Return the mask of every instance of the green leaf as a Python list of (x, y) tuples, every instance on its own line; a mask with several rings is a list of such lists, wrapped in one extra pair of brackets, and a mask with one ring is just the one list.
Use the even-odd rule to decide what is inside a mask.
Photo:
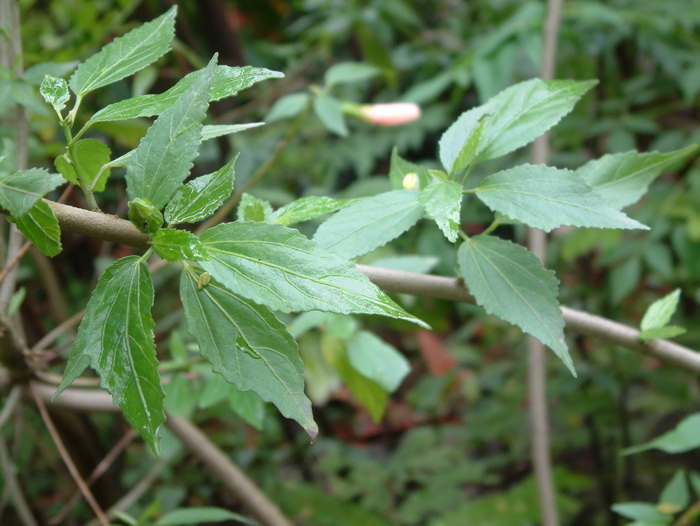
[(643, 331), (660, 328), (667, 325), (677, 308), (681, 293), (681, 289), (677, 289), (662, 298), (653, 302), (648, 308), (641, 322), (640, 328)]
[(40, 86), (40, 93), (46, 102), (53, 106), (56, 111), (59, 112), (63, 109), (70, 98), (70, 94), (67, 82), (65, 79), (46, 74)]
[(634, 454), (652, 449), (658, 449), (667, 453), (672, 454), (684, 453), (693, 449), (700, 447), (700, 413), (695, 413), (685, 418), (673, 429), (646, 443), (636, 446), (624, 449), (621, 454), (627, 455)]
[(13, 317), (17, 313), (23, 302), (26, 296), (27, 290), (23, 285), (17, 289), (12, 295), (8, 304), (6, 314), (9, 317)]
[(690, 499), (690, 493), (686, 477), (685, 470), (679, 468), (675, 473), (672, 479), (663, 489), (656, 508), (664, 513), (671, 514), (677, 513), (688, 506)]
[(349, 361), (348, 354), (343, 341), (324, 333), (322, 337), (322, 350), (324, 358), (334, 367), (351, 392), (363, 406), (367, 408), (374, 422), (380, 422), (386, 408), (388, 398), (388, 394), (378, 383), (358, 372)]
[(215, 56), (207, 67), (187, 91), (183, 93), (175, 104), (158, 117), (129, 159), (126, 176), (128, 194), (131, 200), (142, 198), (150, 200), (158, 209), (162, 209), (170, 200), (188, 175), (192, 165), (192, 160), (196, 157), (201, 139), (202, 122), (206, 113), (212, 73), (216, 58)]
[(157, 207), (147, 199), (140, 198), (136, 198), (128, 202), (128, 219), (142, 232), (152, 234), (159, 230), (163, 223), (163, 216)]
[(551, 348), (575, 376), (574, 367), (565, 342), (563, 331), (564, 323), (557, 299), (558, 291), (558, 281), (553, 272), (543, 268), (539, 259), (525, 248), (505, 240), (490, 236), (479, 235), (471, 238), (460, 246), (458, 253), (458, 260), (461, 276), (478, 303), (488, 312), (516, 325)]
[(425, 327), (424, 322), (405, 312), (366, 278), (352, 263), (322, 249), (297, 231), (274, 223), (234, 222), (219, 225), (205, 231), (200, 238), (209, 253), (211, 260), (200, 263), (209, 274), (234, 292), (268, 307), (282, 312), (317, 310), (345, 313), (377, 314), (410, 321)]
[(226, 393), (226, 397), (229, 407), (243, 419), (247, 423), (258, 430), (262, 430), (265, 416), (265, 403), (258, 394), (251, 390), (247, 391), (240, 391), (235, 386), (224, 381), (228, 387)]
[(653, 339), (669, 339), (683, 334), (688, 331), (684, 328), (679, 326), (670, 325), (662, 327), (645, 330), (640, 333), (640, 340), (644, 342)]
[(163, 229), (154, 233), (151, 239), (151, 243), (155, 252), (162, 258), (168, 261), (193, 260), (204, 260), (208, 258), (206, 251), (199, 239), (193, 234), (185, 230), (169, 229)]
[(425, 210), (426, 215), (435, 221), (448, 240), (454, 243), (458, 237), (461, 219), (460, 218), (461, 205), (463, 194), (463, 189), (461, 185), (454, 181), (434, 181), (421, 191), (419, 197), (419, 201)]
[(115, 403), (120, 406), (125, 416), (132, 426), (139, 431), (154, 453), (158, 454), (157, 432), (164, 420), (163, 403), (164, 395), (158, 374), (153, 331), (154, 324), (151, 314), (153, 299), (153, 287), (148, 268), (137, 256), (128, 256), (112, 264), (101, 277), (89, 301), (61, 383), (54, 397), (58, 396), (82, 371), (88, 364), (101, 376), (101, 384), (112, 396)]
[[(399, 156), (396, 147), (392, 152), (389, 176), (394, 190), (411, 189), (424, 189), (433, 179), (430, 174), (428, 169), (405, 160)], [(418, 180), (418, 184), (417, 188), (407, 188), (404, 184), (409, 174), (416, 174)]]
[(201, 289), (198, 285), (201, 270), (188, 266), (181, 275), (180, 291), (188, 330), (198, 341), (201, 354), (211, 363), (214, 370), (242, 391), (254, 390), (263, 400), (272, 402), (285, 417), (295, 419), (314, 440), (319, 431), (312, 417), (311, 404), (304, 394), (303, 365), (299, 356), (296, 343), (281, 322), (266, 307), (250, 302), (226, 289), (214, 280)]
[(173, 197), (168, 203), (165, 209), (165, 220), (171, 225), (182, 223), (193, 223), (211, 216), (228, 198), (233, 190), (235, 174), (234, 165), (238, 154), (216, 172), (195, 178), (179, 188)]
[(18, 218), (11, 218), (18, 228), (41, 252), (47, 256), (52, 257), (61, 252), (60, 227), (57, 219), (51, 207), (44, 200), (38, 200), (28, 213)]
[(465, 171), (469, 166), (473, 164), (479, 152), (481, 146), (482, 134), (488, 118), (488, 115), (484, 115), (475, 129), (459, 152), (455, 160), (450, 173), (458, 175)]
[(202, 141), (204, 141), (220, 137), (222, 136), (234, 134), (248, 129), (258, 127), (266, 124), (262, 122), (256, 122), (258, 123), (253, 123), (230, 125), (204, 125), (202, 131)]
[(380, 69), (373, 65), (359, 62), (343, 62), (332, 66), (326, 72), (324, 76), (324, 83), (328, 86), (332, 86), (337, 84), (361, 82), (376, 76), (381, 73)]
[(656, 509), (654, 505), (647, 503), (639, 502), (616, 503), (610, 508), (618, 514), (630, 519), (659, 526), (663, 525), (670, 524), (672, 518)]
[(446, 171), (451, 172), (455, 161), (467, 142), (481, 124), (482, 118), (489, 115), (481, 134), (480, 146), (473, 162), (480, 162), (499, 157), (528, 144), (560, 121), (562, 117), (569, 113), (577, 101), (598, 81), (549, 80), (533, 79), (512, 86), (496, 95), (483, 105), (472, 109), (464, 113), (448, 128), (439, 141), (440, 159)]
[(421, 219), (423, 215), (423, 209), (418, 200), (418, 192), (411, 190), (397, 190), (383, 193), (375, 196), (363, 199), (344, 208), (320, 225), (313, 238), (314, 242), (328, 251), (348, 259), (365, 254), (381, 246), (398, 237)]
[[(160, 94), (151, 94), (134, 97), (109, 105), (95, 113), (90, 119), (90, 123), (125, 120), (142, 117), (149, 117), (159, 115), (173, 106), (181, 95), (191, 87), (203, 72), (203, 70), (198, 70), (183, 77), (175, 86)], [(233, 96), (258, 82), (271, 78), (279, 78), (285, 76), (281, 73), (263, 68), (256, 68), (251, 66), (237, 67), (218, 65), (214, 71), (209, 96), (210, 102)], [(250, 125), (238, 125), (241, 126), (250, 127)]]
[(346, 125), (342, 107), (342, 103), (338, 100), (328, 95), (322, 95), (314, 98), (313, 108), (315, 113), (327, 129), (340, 136), (344, 137), (348, 135), (348, 130)]
[(410, 371), (410, 365), (404, 356), (392, 346), (383, 341), (372, 333), (365, 331), (360, 331), (347, 340), (347, 352), (350, 364), (362, 375), (376, 382), (384, 391), (391, 393), (395, 391)]
[(61, 175), (49, 172), (41, 168), (32, 168), (27, 170), (21, 170), (7, 176), (0, 178), (0, 206), (7, 210), (13, 218), (17, 219), (24, 215), (43, 197), (49, 192), (65, 182)]
[(643, 153), (632, 151), (616, 154), (609, 154), (589, 162), (578, 169), (575, 173), (583, 179), (612, 207), (619, 210), (637, 202), (647, 191), (649, 184), (655, 180), (665, 169), (686, 157), (695, 150), (697, 146), (693, 145), (685, 148), (666, 153), (657, 152)]
[(563, 225), (583, 227), (629, 229), (650, 229), (644, 225), (628, 217), (623, 213), (611, 207), (580, 178), (572, 172), (542, 165), (530, 165), (526, 164), (491, 175), (482, 181), (475, 190), (476, 195), (491, 209), (533, 227), (548, 231)]
[(199, 524), (206, 522), (221, 522), (234, 520), (244, 524), (253, 525), (259, 524), (239, 514), (234, 513), (222, 508), (210, 507), (191, 507), (185, 508), (177, 509), (167, 513), (155, 522), (155, 526), (167, 526), (186, 525), (184, 526)]
[(69, 80), (69, 84), (74, 93), (79, 97), (98, 88), (112, 83), (128, 76), (142, 69), (170, 50), (170, 44), (174, 36), (174, 25), (177, 7), (173, 6), (169, 11), (152, 21), (146, 23), (123, 36), (115, 39), (99, 52), (80, 64)]
[(244, 193), (237, 209), (237, 217), (239, 221), (267, 221), (271, 219), (273, 213), (271, 204), (267, 201), (256, 197), (250, 194)]
[(310, 220), (343, 208), (357, 201), (356, 199), (335, 199), (325, 196), (308, 196), (296, 200), (280, 208), (273, 213), (271, 219), (283, 225), (288, 226)]
[(98, 192), (103, 191), (110, 174), (110, 169), (103, 170), (103, 166), (111, 161), (111, 152), (107, 145), (96, 139), (84, 139), (76, 142), (69, 152), (70, 160), (64, 155), (56, 158), (54, 164), (61, 174), (69, 181), (82, 186), (87, 186)]
[(264, 119), (266, 122), (271, 123), (280, 120), (295, 117), (303, 112), (309, 101), (309, 95), (305, 93), (293, 93), (282, 97), (275, 102)]

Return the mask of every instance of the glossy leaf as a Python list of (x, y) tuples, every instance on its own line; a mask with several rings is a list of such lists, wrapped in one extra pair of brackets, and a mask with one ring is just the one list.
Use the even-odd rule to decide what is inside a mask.
[(216, 172), (195, 178), (179, 188), (166, 207), (164, 216), (168, 224), (193, 223), (204, 219), (212, 215), (230, 195), (233, 190), (235, 174), (234, 165), (237, 155)]
[(274, 212), (272, 216), (273, 220), (285, 226), (293, 225), (302, 222), (307, 221), (343, 208), (351, 204), (357, 200), (353, 199), (335, 199), (325, 196), (308, 196), (296, 200), (280, 208)]
[(446, 171), (451, 172), (455, 161), (467, 142), (481, 124), (482, 119), (488, 116), (481, 135), (480, 146), (473, 162), (480, 162), (500, 157), (529, 143), (560, 121), (562, 117), (569, 113), (580, 98), (598, 82), (595, 81), (549, 80), (533, 79), (512, 86), (494, 96), (487, 102), (462, 114), (448, 129), (439, 140), (440, 159)]
[(125, 416), (132, 426), (139, 431), (154, 453), (158, 455), (157, 433), (165, 418), (163, 410), (163, 394), (158, 373), (153, 332), (154, 324), (151, 314), (153, 299), (153, 287), (148, 269), (138, 256), (128, 256), (112, 264), (100, 278), (87, 307), (86, 314), (82, 321), (61, 383), (55, 396), (59, 394), (79, 376), (88, 364), (101, 376), (101, 384), (112, 396), (115, 403), (120, 406)]
[(270, 221), (273, 213), (270, 202), (256, 197), (250, 194), (244, 193), (237, 209), (237, 217), (239, 221)]
[(365, 254), (381, 246), (398, 237), (421, 219), (423, 215), (423, 209), (418, 200), (418, 192), (411, 190), (396, 190), (363, 199), (344, 208), (320, 225), (313, 238), (314, 242), (326, 250), (343, 257), (349, 259)]
[(60, 112), (63, 109), (70, 98), (70, 94), (67, 81), (65, 79), (46, 74), (40, 86), (40, 93), (46, 102), (54, 107), (56, 111)]
[(198, 341), (201, 354), (211, 363), (214, 370), (242, 391), (254, 390), (263, 400), (272, 402), (284, 416), (296, 420), (314, 440), (319, 430), (313, 420), (310, 401), (304, 395), (303, 365), (299, 356), (296, 343), (283, 324), (267, 308), (244, 299), (212, 280), (204, 287), (200, 288), (198, 284), (201, 271), (194, 267), (188, 267), (182, 272), (180, 289), (188, 330)]
[(342, 313), (354, 313), (377, 314), (410, 321), (425, 327), (423, 322), (407, 313), (374, 285), (351, 263), (319, 247), (297, 231), (275, 223), (235, 222), (218, 225), (205, 231), (200, 238), (212, 259), (200, 263), (209, 274), (232, 291), (272, 309), (286, 312), (312, 310), (318, 310)]
[(38, 200), (28, 213), (16, 219), (11, 218), (18, 228), (41, 252), (47, 256), (52, 257), (61, 252), (60, 227), (57, 219), (51, 207), (44, 200)]
[(434, 220), (447, 239), (453, 243), (457, 240), (460, 227), (460, 214), (463, 195), (463, 189), (461, 185), (454, 181), (432, 181), (425, 189), (420, 192), (419, 201), (425, 210), (426, 215)]
[(151, 241), (154, 251), (162, 258), (168, 261), (193, 260), (204, 260), (208, 258), (206, 251), (198, 238), (193, 234), (185, 230), (171, 229), (161, 229), (153, 234)]
[(136, 198), (128, 202), (128, 211), (127, 218), (142, 232), (152, 234), (159, 230), (163, 223), (163, 216), (157, 207), (147, 199), (141, 198)]
[(410, 366), (407, 360), (399, 351), (370, 332), (360, 331), (351, 337), (347, 342), (347, 352), (350, 364), (362, 375), (374, 381), (387, 392), (391, 393), (395, 391), (410, 371)]
[(198, 153), (198, 147), (201, 140), (202, 121), (206, 114), (211, 79), (216, 57), (210, 63), (189, 89), (185, 91), (173, 106), (161, 114), (151, 127), (129, 159), (126, 176), (128, 195), (132, 201), (137, 198), (149, 199), (159, 210), (163, 208), (170, 200), (188, 175), (192, 165), (192, 161)]
[(80, 64), (71, 77), (69, 83), (70, 87), (75, 94), (80, 97), (91, 91), (124, 78), (142, 69), (170, 50), (170, 44), (174, 36), (174, 25), (177, 9), (174, 5), (169, 11), (152, 21), (146, 23), (123, 36), (115, 39), (107, 45), (99, 52)]
[[(198, 70), (183, 77), (175, 86), (160, 94), (151, 94), (134, 97), (109, 105), (95, 113), (90, 119), (91, 123), (111, 121), (118, 121), (142, 117), (149, 117), (159, 115), (173, 106), (181, 95), (191, 87), (203, 72), (203, 70)], [(258, 82), (271, 78), (279, 78), (285, 76), (281, 73), (263, 68), (256, 68), (251, 66), (237, 67), (218, 65), (214, 71), (209, 96), (210, 102), (233, 96)]]
[(559, 356), (568, 368), (575, 374), (572, 361), (569, 355), (563, 332), (564, 323), (557, 299), (558, 291), (558, 281), (553, 272), (543, 268), (539, 259), (525, 248), (505, 240), (490, 236), (479, 235), (471, 238), (460, 246), (458, 253), (458, 260), (461, 276), (478, 303), (489, 313), (516, 325), (548, 346)]
[(24, 215), (43, 197), (49, 192), (65, 182), (61, 175), (49, 172), (41, 168), (32, 168), (27, 170), (21, 170), (7, 176), (0, 178), (0, 205), (16, 219)]
[(327, 129), (340, 136), (344, 137), (348, 135), (348, 131), (342, 108), (342, 103), (338, 100), (328, 95), (322, 95), (315, 98), (313, 104), (313, 108), (315, 113)]
[(502, 171), (487, 177), (476, 188), (475, 193), (490, 209), (535, 228), (548, 231), (563, 225), (584, 227), (627, 229), (642, 229), (649, 230), (646, 226), (628, 217), (623, 213), (611, 207), (579, 177), (572, 172), (542, 165), (521, 165), (514, 168)]
[(609, 154), (589, 162), (577, 170), (576, 174), (584, 180), (612, 207), (619, 210), (637, 202), (647, 191), (649, 184), (655, 180), (664, 170), (686, 157), (695, 150), (697, 146), (693, 145), (682, 149), (664, 153), (660, 152), (640, 153), (633, 151), (616, 154)]

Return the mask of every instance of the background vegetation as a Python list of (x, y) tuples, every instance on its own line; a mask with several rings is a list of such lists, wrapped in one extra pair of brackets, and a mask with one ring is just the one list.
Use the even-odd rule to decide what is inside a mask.
[[(273, 413), (234, 415), (225, 392), (197, 376), (176, 295), (176, 274), (165, 271), (155, 277), (161, 299), (154, 310), (157, 344), (175, 358), (161, 365), (172, 373), (167, 388), (169, 412), (192, 419), (291, 517), (303, 525), (524, 525), (540, 523), (526, 421), (526, 357), (521, 331), (486, 316), (474, 305), (406, 297), (401, 301), (433, 327), (432, 333), (385, 320), (342, 317), (288, 318), (307, 366), (308, 392), (314, 403), (321, 436), (312, 447), (301, 430)], [(354, 1), (325, 0), (236, 2), (181, 0), (175, 51), (133, 78), (100, 91), (83, 104), (98, 108), (132, 94), (163, 91), (218, 51), (221, 65), (255, 65), (285, 72), (285, 78), (267, 81), (211, 109), (218, 123), (269, 122), (265, 126), (207, 143), (195, 169), (203, 175), (238, 153), (236, 186), (280, 206), (299, 196), (359, 197), (391, 188), (386, 176), (393, 146), (406, 159), (436, 166), (436, 139), (459, 114), (515, 82), (539, 75), (545, 5), (537, 1), (378, 0)], [(551, 165), (568, 168), (608, 153), (634, 149), (667, 151), (699, 143), (700, 47), (700, 3), (681, 0), (646, 2), (631, 0), (590, 1), (568, 0), (562, 18), (555, 78), (600, 79), (600, 83), (551, 134)], [(673, 456), (656, 450), (622, 457), (621, 450), (658, 436), (695, 411), (700, 394), (697, 376), (630, 351), (579, 336), (569, 339), (579, 378), (573, 379), (559, 362), (551, 359), (548, 388), (552, 425), (551, 443), (562, 525), (613, 525), (626, 523), (610, 506), (621, 501), (653, 501), (679, 468), (698, 467), (697, 450)], [(547, 264), (561, 277), (561, 303), (637, 326), (648, 304), (678, 287), (683, 291), (675, 323), (689, 330), (677, 340), (690, 348), (700, 348), (700, 331), (696, 323), (700, 300), (700, 166), (691, 160), (664, 175), (629, 215), (651, 226), (651, 231), (580, 230), (556, 233), (550, 244)], [(57, 75), (71, 61), (88, 56), (116, 35), (167, 10), (173, 2), (157, 0), (21, 0), (26, 85), (0, 79), (0, 114), (19, 98), (31, 110), (30, 164), (49, 166), (61, 147), (59, 129), (36, 89), (45, 72), (31, 67), (50, 60)], [(112, 415), (54, 410), (52, 415), (86, 474), (125, 436), (124, 451), (92, 488), (105, 509), (141, 481), (153, 477), (149, 489), (127, 512), (133, 517), (153, 517), (181, 506), (214, 505), (246, 511), (223, 492), (219, 482), (166, 436), (163, 460), (154, 459), (125, 423)], [(24, 259), (20, 269), (21, 310), (31, 345), (82, 308), (102, 268), (131, 249), (92, 239), (64, 235), (64, 252), (49, 262), (38, 253)], [(413, 371), (387, 403), (386, 415), (379, 424), (318, 357), (360, 328), (370, 330), (403, 352)], [(62, 511), (75, 490), (34, 407), (29, 406), (3, 431), (31, 505), (47, 522)], [(293, 94), (320, 92), (355, 102), (412, 101), (424, 107), (422, 119), (398, 128), (382, 128), (352, 121), (345, 134), (310, 111), (296, 112)], [(424, 225), (394, 243), (359, 259), (361, 263), (395, 265), (389, 258), (411, 254), (400, 263), (408, 270), (454, 276), (453, 250), (433, 225)], [(94, 127), (116, 155), (136, 146), (149, 123), (127, 120)], [(35, 358), (49, 375), (60, 370), (73, 336), (69, 331)], [(367, 78), (329, 85), (324, 73), (341, 61), (367, 64)], [(462, 229), (473, 234), (483, 230), (486, 210), (474, 203), (462, 213)], [(105, 211), (123, 215), (127, 200), (121, 184), (111, 187)], [(92, 514), (80, 501), (62, 523), (83, 525)], [(529, 159), (525, 148), (482, 169), (490, 171)], [(1, 131), (3, 154), (12, 155), (13, 123), (5, 120)], [(5, 492), (1, 503), (2, 524), (20, 524)], [(512, 227), (503, 233), (520, 241), (524, 232)]]

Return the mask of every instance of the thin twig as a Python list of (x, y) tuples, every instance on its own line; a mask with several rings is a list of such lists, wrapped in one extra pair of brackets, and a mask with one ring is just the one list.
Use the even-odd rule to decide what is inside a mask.
[(44, 336), (31, 348), (31, 352), (34, 353), (42, 351), (48, 347), (59, 337), (71, 329), (79, 323), (85, 315), (86, 311), (87, 310), (83, 309), (58, 325)]
[(88, 503), (103, 526), (109, 526), (109, 520), (104, 513), (92, 494), (89, 488), (78, 471), (54, 425), (49, 415), (44, 402), (35, 386), (31, 382), (30, 387), (41, 416), (63, 461), (72, 477), (75, 482)]
[(14, 411), (20, 399), (22, 388), (19, 384), (15, 384), (12, 388), (5, 404), (0, 414), (0, 431), (9, 419), (11, 415)]
[(33, 515), (18, 481), (16, 477), (16, 469), (12, 461), (5, 441), (0, 433), (0, 461), (6, 485), (11, 497), (15, 508), (24, 526), (39, 526)]

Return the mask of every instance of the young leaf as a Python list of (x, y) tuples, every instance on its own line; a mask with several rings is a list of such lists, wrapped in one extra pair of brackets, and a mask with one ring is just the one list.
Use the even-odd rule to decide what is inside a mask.
[(150, 128), (129, 160), (126, 176), (128, 194), (131, 200), (138, 198), (148, 199), (159, 209), (163, 208), (170, 200), (188, 175), (192, 165), (192, 160), (196, 157), (201, 139), (202, 122), (205, 116), (208, 105), (208, 97), (213, 69), (215, 65), (215, 56), (207, 67), (188, 90), (184, 92), (173, 106), (161, 114)]
[(233, 134), (252, 128), (264, 125), (266, 123), (260, 122), (252, 123), (232, 125), (204, 125), (202, 131), (202, 141), (204, 141), (223, 136)]
[(638, 201), (647, 191), (649, 184), (655, 180), (665, 169), (686, 157), (696, 149), (696, 144), (685, 148), (665, 153), (660, 152), (640, 153), (633, 151), (615, 154), (609, 154), (589, 162), (579, 168), (575, 173), (584, 180), (613, 208), (620, 210)]
[(206, 251), (199, 239), (193, 234), (185, 230), (169, 229), (161, 229), (154, 233), (151, 239), (151, 243), (155, 252), (162, 258), (168, 261), (193, 260), (204, 260), (208, 258)]
[(64, 177), (75, 184), (81, 184), (90, 187), (97, 192), (103, 191), (110, 174), (110, 169), (102, 170), (103, 166), (110, 162), (111, 154), (110, 149), (101, 141), (94, 139), (84, 139), (76, 142), (70, 152), (72, 164), (63, 155), (56, 158), (55, 165)]
[(452, 167), (451, 172), (453, 174), (459, 175), (467, 169), (473, 163), (479, 152), (481, 145), (482, 136), (484, 128), (488, 121), (488, 115), (484, 115), (472, 134), (468, 138), (459, 152)]
[(433, 179), (430, 174), (428, 169), (405, 160), (399, 156), (396, 147), (392, 152), (389, 176), (394, 190), (411, 189), (405, 187), (404, 182), (409, 174), (415, 174), (418, 180), (418, 185), (415, 189), (424, 189)]
[(297, 231), (274, 223), (252, 222), (235, 222), (222, 224), (207, 230), (200, 237), (211, 259), (200, 264), (213, 277), (232, 291), (272, 309), (286, 312), (312, 310), (318, 310), (342, 313), (356, 313), (377, 314), (410, 321), (425, 327), (425, 323), (405, 312), (366, 278), (353, 264), (319, 247)]
[(641, 332), (640, 336), (640, 340), (644, 342), (653, 339), (669, 339), (683, 334), (687, 332), (685, 328), (673, 325), (669, 325), (650, 329)]
[(271, 219), (273, 212), (270, 202), (256, 197), (250, 194), (244, 193), (237, 209), (237, 217), (239, 221), (267, 221)]
[(65, 79), (46, 74), (40, 86), (40, 93), (46, 102), (52, 105), (57, 112), (59, 112), (63, 109), (70, 98), (70, 95), (67, 83)]
[(420, 192), (419, 201), (425, 210), (426, 215), (435, 221), (448, 240), (454, 243), (457, 240), (461, 221), (460, 217), (461, 205), (463, 194), (463, 189), (461, 185), (454, 181), (432, 181), (425, 189)]
[(685, 329), (681, 327), (667, 325), (675, 311), (676, 311), (681, 292), (679, 288), (664, 297), (652, 303), (647, 310), (643, 318), (640, 327), (641, 329), (640, 340), (645, 341), (656, 338), (670, 338), (685, 333)]
[[(141, 117), (149, 117), (159, 115), (174, 105), (177, 100), (185, 91), (191, 87), (201, 74), (203, 70), (198, 70), (183, 77), (175, 86), (160, 94), (152, 94), (133, 97), (107, 106), (95, 113), (90, 119), (90, 123), (125, 120)], [(281, 73), (251, 66), (235, 67), (220, 65), (215, 67), (209, 97), (210, 102), (233, 96), (258, 82), (271, 78), (279, 78), (285, 76)]]
[(471, 238), (460, 246), (458, 253), (458, 260), (461, 276), (478, 303), (488, 312), (516, 325), (551, 348), (575, 376), (573, 364), (566, 345), (563, 332), (564, 323), (557, 299), (558, 291), (558, 282), (553, 272), (543, 268), (539, 259), (525, 248), (507, 241), (491, 236), (480, 235)]
[(173, 197), (168, 203), (165, 209), (165, 220), (171, 225), (182, 223), (194, 223), (212, 215), (230, 195), (233, 190), (235, 173), (234, 164), (239, 154), (214, 173), (201, 176), (194, 179), (179, 188)]
[(113, 83), (138, 71), (150, 64), (168, 51), (174, 35), (174, 22), (178, 7), (173, 6), (169, 11), (152, 21), (144, 24), (121, 37), (115, 39), (99, 52), (80, 64), (71, 77), (69, 83), (71, 89), (79, 97), (100, 87)]
[(50, 257), (54, 256), (61, 252), (60, 229), (58, 221), (51, 207), (44, 200), (38, 200), (28, 213), (18, 218), (11, 218), (21, 232), (44, 254)]
[(623, 213), (611, 207), (580, 178), (572, 172), (542, 165), (522, 165), (489, 176), (481, 182), (475, 191), (476, 195), (491, 209), (533, 227), (548, 231), (563, 225), (583, 227), (629, 229), (638, 228), (648, 230), (646, 226), (628, 217)]
[(224, 288), (213, 279), (203, 289), (198, 286), (201, 271), (194, 267), (186, 267), (181, 276), (180, 292), (189, 332), (198, 340), (201, 354), (211, 363), (214, 370), (242, 391), (254, 390), (263, 400), (272, 402), (284, 416), (296, 420), (314, 440), (318, 432), (311, 410), (311, 404), (304, 394), (303, 365), (299, 356), (296, 343), (284, 326), (266, 307), (248, 301)]
[(157, 432), (164, 420), (163, 403), (164, 395), (158, 374), (153, 331), (154, 324), (151, 314), (153, 299), (153, 286), (147, 266), (136, 256), (128, 256), (112, 264), (101, 276), (90, 300), (70, 356), (64, 377), (54, 397), (58, 396), (82, 371), (89, 364), (101, 377), (102, 383), (133, 427), (138, 429), (154, 453), (158, 454)]
[(21, 170), (7, 176), (0, 178), (0, 205), (10, 213), (13, 218), (17, 219), (25, 214), (46, 194), (65, 182), (61, 175), (49, 172), (41, 168), (33, 168), (26, 170)]
[(348, 131), (343, 113), (341, 102), (334, 98), (328, 95), (322, 95), (314, 98), (313, 108), (315, 113), (327, 129), (335, 133), (340, 136), (344, 137), (348, 135)]
[(302, 222), (307, 221), (343, 208), (357, 201), (356, 199), (335, 199), (325, 196), (308, 196), (296, 200), (280, 208), (273, 213), (271, 219), (285, 226), (293, 225)]
[(403, 355), (393, 347), (370, 332), (360, 331), (347, 340), (347, 352), (350, 364), (362, 375), (374, 381), (388, 393), (395, 391), (410, 371), (409, 363)]
[(482, 105), (463, 113), (448, 129), (441, 138), (439, 144), (441, 161), (446, 171), (451, 172), (456, 159), (469, 139), (479, 127), (484, 116), (488, 115), (488, 123), (482, 130), (479, 150), (473, 162), (480, 162), (500, 157), (529, 143), (560, 121), (562, 117), (569, 113), (575, 104), (598, 81), (549, 80), (533, 79), (512, 86), (501, 92)]
[(344, 208), (320, 225), (313, 238), (315, 243), (328, 251), (348, 259), (365, 254), (383, 245), (396, 238), (415, 224), (423, 215), (423, 209), (418, 200), (418, 192), (411, 190), (397, 190), (366, 198)]

